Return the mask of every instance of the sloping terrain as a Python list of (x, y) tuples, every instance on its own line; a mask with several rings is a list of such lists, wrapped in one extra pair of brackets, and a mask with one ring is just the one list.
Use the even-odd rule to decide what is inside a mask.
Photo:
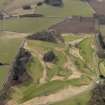
[[(15, 105), (12, 103), (16, 103), (18, 105), (40, 105), (44, 104), (47, 105), (54, 104), (56, 105), (56, 102), (61, 103), (59, 102), (64, 100), (64, 102), (70, 100), (71, 103), (75, 98), (76, 95), (77, 99), (79, 100), (74, 103), (70, 104), (71, 105), (76, 105), (76, 103), (80, 103), (80, 105), (84, 104), (84, 105), (88, 102), (89, 98), (92, 95), (87, 95), (87, 91), (91, 90), (93, 86), (94, 83), (91, 81), (94, 81), (96, 77), (96, 73), (95, 69), (96, 69), (94, 65), (96, 65), (94, 51), (94, 46), (93, 48), (94, 43), (93, 36), (87, 35), (81, 35), (65, 34), (61, 36), (65, 39), (65, 43), (55, 43), (44, 41), (34, 40), (30, 40), (28, 39), (25, 41), (24, 48), (28, 50), (32, 55), (32, 59), (27, 65), (27, 72), (30, 76), (33, 79), (30, 81), (26, 81), (25, 83), (12, 87), (11, 98), (11, 99), (8, 103), (8, 105)], [(48, 51), (52, 51), (55, 55), (55, 59), (54, 57), (53, 61), (47, 62), (49, 61), (44, 61), (43, 57)], [(83, 97), (84, 96), (88, 97), (83, 101), (80, 100), (82, 100), (82, 96), (78, 99), (78, 95), (83, 93)], [(62, 105), (66, 105), (64, 104), (62, 103)], [(50, 57), (49, 55), (48, 58)], [(71, 98), (74, 97), (73, 99)]]
[[(0, 34), (0, 89), (5, 89), (2, 87), (10, 85), (4, 93), (8, 94), (6, 97), (5, 94), (1, 95), (0, 100), (0, 105), (3, 100), (7, 105), (86, 105), (90, 102), (91, 96), (94, 98), (91, 91), (94, 87), (96, 83), (97, 77), (97, 64), (100, 60), (96, 57), (95, 48), (95, 39), (94, 34), (90, 34), (95, 32), (95, 28), (94, 19), (92, 18), (94, 11), (87, 2), (79, 0), (64, 0), (64, 5), (61, 7), (55, 7), (50, 5), (44, 4), (40, 6), (36, 6), (36, 0), (14, 0), (5, 4), (4, 1), (1, 0), (0, 3), (4, 8), (3, 9), (10, 14), (14, 14), (14, 11), (19, 13), (16, 17), (8, 18), (9, 19), (0, 20), (0, 30), (2, 31)], [(20, 17), (19, 14), (28, 14), (28, 11), (23, 11), (22, 6), (31, 5), (34, 9), (34, 14), (40, 14), (44, 17)], [(79, 18), (79, 23), (77, 19), (69, 23), (68, 24), (68, 19), (71, 19), (71, 15), (72, 16)], [(54, 35), (58, 29), (55, 27), (57, 24), (60, 28), (59, 33)], [(104, 62), (101, 66), (101, 70), (104, 74), (104, 66)], [(63, 24), (62, 20), (67, 20), (67, 24)], [(81, 17), (85, 17), (86, 20), (81, 21)], [(51, 33), (46, 33), (44, 30), (51, 31)], [(102, 30), (104, 33), (104, 26), (102, 26)], [(14, 32), (6, 32), (8, 31), (16, 31)], [(12, 78), (12, 82), (8, 80)], [(29, 33), (24, 35), (24, 32)], [(77, 34), (72, 34), (71, 32), (76, 33)], [(55, 31), (51, 30), (55, 28)], [(23, 32), (21, 33), (15, 33), (17, 32)], [(61, 35), (58, 38), (57, 35)], [(8, 83), (5, 85), (3, 84)]]
[(0, 76), (1, 74), (0, 79), (0, 91), (2, 89), (4, 85), (8, 78), (8, 75), (10, 71), (9, 72), (11, 65), (11, 64), (14, 58), (21, 43), (21, 41), (22, 41), (24, 36), (27, 36), (24, 34), (20, 37), (18, 33), (16, 36), (16, 33), (8, 32), (1, 32), (0, 35)]

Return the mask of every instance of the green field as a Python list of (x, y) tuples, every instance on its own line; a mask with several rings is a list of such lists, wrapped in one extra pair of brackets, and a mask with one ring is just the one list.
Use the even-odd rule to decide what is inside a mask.
[(8, 36), (7, 38), (5, 35), (5, 33), (0, 33), (0, 62), (9, 65), (7, 66), (0, 66), (0, 90), (2, 88), (4, 83), (7, 81), (8, 75), (10, 68), (10, 66), (14, 59), (17, 53), (19, 47), (22, 41), (22, 38), (12, 38)]
[(0, 29), (2, 29), (2, 25), (3, 23), (3, 29), (6, 30), (10, 31), (23, 32), (31, 33), (36, 32), (42, 31), (48, 29), (50, 26), (60, 22), (62, 20), (60, 19), (45, 18), (24, 18), (18, 19), (20, 18), (14, 18), (16, 19), (12, 19), (6, 20), (2, 23), (2, 21), (0, 21)]
[(0, 9), (5, 7), (5, 6), (8, 2), (10, 0), (0, 0)]
[(9, 66), (1, 66), (0, 69), (0, 91), (3, 87), (3, 86), (7, 80), (9, 71)]
[(39, 7), (38, 7), (36, 11), (38, 12), (36, 13), (44, 14), (45, 16), (60, 17), (75, 16), (92, 16), (93, 14), (92, 8), (85, 2), (83, 2), (80, 0), (64, 0), (64, 6), (62, 7), (57, 7), (49, 6), (44, 4), (43, 6)]
[(0, 61), (4, 63), (11, 64), (11, 63), (16, 55), (17, 53), (17, 51), (21, 43), (22, 39), (20, 38), (12, 38), (14, 39), (10, 38), (0, 38)]

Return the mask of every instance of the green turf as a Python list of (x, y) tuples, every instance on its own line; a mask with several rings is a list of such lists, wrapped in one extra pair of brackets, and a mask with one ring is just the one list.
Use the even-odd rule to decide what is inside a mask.
[(60, 17), (73, 16), (73, 15), (76, 16), (92, 16), (93, 12), (91, 8), (86, 2), (82, 2), (81, 0), (64, 0), (64, 6), (62, 7), (55, 7), (47, 5), (44, 5), (40, 7), (38, 7), (36, 11), (38, 12), (36, 13), (44, 14), (46, 16)]
[(83, 56), (84, 60), (85, 58), (86, 63), (92, 63), (93, 59), (93, 52), (94, 50), (92, 48), (92, 38), (87, 38), (82, 41), (81, 42), (79, 46), (80, 50), (80, 55)]
[(72, 41), (78, 39), (82, 38), (82, 36), (80, 35), (68, 34), (64, 34), (63, 37), (66, 42)]
[(90, 81), (87, 77), (81, 76), (81, 78), (74, 79), (63, 81), (57, 80), (43, 84), (44, 85), (40, 85), (36, 87), (35, 85), (31, 86), (28, 88), (26, 88), (28, 89), (23, 92), (23, 97), (20, 101), (20, 102), (24, 102), (28, 100), (33, 98), (34, 97), (40, 96), (44, 96), (48, 95), (52, 93), (54, 93), (59, 90), (64, 88), (70, 85), (77, 86), (86, 85), (90, 83)]
[(33, 40), (29, 40), (28, 43), (29, 47), (33, 49), (37, 48), (42, 49), (45, 51), (47, 51), (51, 50), (55, 48), (63, 48), (64, 46), (64, 44), (60, 44), (47, 42), (43, 41)]

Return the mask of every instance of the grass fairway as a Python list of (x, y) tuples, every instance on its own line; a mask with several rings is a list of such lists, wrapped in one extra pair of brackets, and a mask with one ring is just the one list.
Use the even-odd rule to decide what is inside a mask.
[(16, 55), (18, 49), (22, 40), (21, 38), (15, 38), (11, 39), (5, 38), (0, 38), (0, 61), (4, 63), (10, 64), (13, 60), (13, 59)]
[(77, 96), (73, 97), (74, 98), (67, 99), (63, 101), (57, 102), (49, 105), (88, 105), (88, 102), (91, 96), (91, 94), (88, 90), (87, 92), (82, 93)]
[[(4, 30), (12, 31), (19, 32), (24, 32), (31, 33), (41, 31), (47, 29), (52, 25), (54, 25), (54, 24), (59, 22), (60, 20), (61, 22), (61, 19), (57, 19), (47, 18), (24, 18), (20, 19), (13, 19), (5, 20), (4, 23)], [(0, 22), (0, 26), (2, 29), (1, 25), (3, 24), (1, 20)]]
[(77, 34), (79, 35), (69, 34), (63, 34), (63, 37), (66, 43), (67, 42), (72, 41), (82, 38), (84, 36)]
[(43, 68), (38, 58), (36, 57), (34, 57), (29, 63), (27, 69), (29, 74), (33, 79), (35, 83), (38, 83), (43, 74)]
[(93, 11), (89, 5), (85, 2), (83, 2), (80, 0), (63, 0), (64, 2), (64, 6), (62, 7), (56, 7), (45, 5), (44, 5), (40, 7), (38, 7), (37, 12), (38, 13), (44, 14), (46, 16), (63, 17), (75, 15), (76, 16), (92, 16), (93, 12)]
[(2, 89), (5, 82), (6, 82), (9, 71), (9, 66), (4, 66), (0, 67), (0, 91)]
[(33, 85), (26, 89), (23, 93), (23, 97), (20, 101), (20, 103), (24, 102), (35, 97), (41, 96), (45, 96), (50, 94), (53, 93), (57, 92), (57, 91), (62, 89), (70, 85), (75, 86), (79, 86), (86, 85), (90, 83), (90, 80), (86, 77), (81, 76), (81, 78), (74, 79), (68, 80), (63, 81), (57, 80), (50, 82), (37, 86)]
[(87, 38), (82, 41), (81, 42), (79, 46), (80, 50), (81, 57), (82, 55), (84, 59), (85, 59), (86, 63), (90, 63), (94, 60), (92, 59), (93, 57), (93, 50), (91, 44), (92, 46), (92, 42), (91, 38)]

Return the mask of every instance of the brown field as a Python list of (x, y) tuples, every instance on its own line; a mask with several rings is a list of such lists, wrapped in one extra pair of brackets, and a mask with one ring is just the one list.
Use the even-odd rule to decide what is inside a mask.
[(96, 12), (98, 15), (105, 15), (105, 0), (88, 0), (88, 2)]
[(54, 25), (49, 28), (49, 29), (53, 29), (60, 33), (94, 33), (95, 31), (95, 22), (93, 18), (86, 18), (78, 17), (74, 17), (72, 18), (68, 19), (70, 18), (64, 20), (64, 21), (61, 22)]

